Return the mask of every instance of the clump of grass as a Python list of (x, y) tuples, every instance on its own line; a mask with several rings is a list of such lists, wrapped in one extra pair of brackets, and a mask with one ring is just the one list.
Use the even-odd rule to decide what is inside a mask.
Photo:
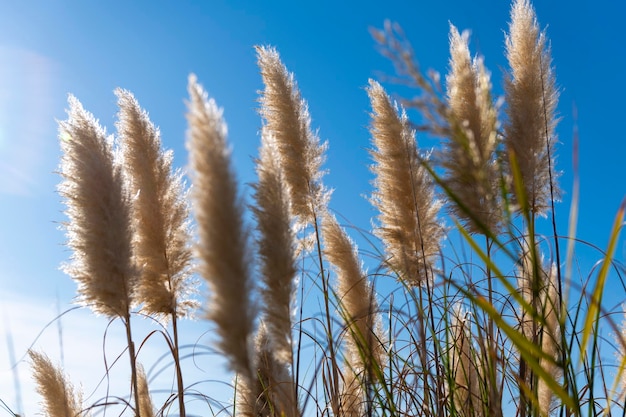
[[(210, 293), (205, 309), (217, 332), (217, 348), (235, 374), (232, 399), (206, 400), (210, 413), (243, 416), (397, 416), (569, 416), (624, 411), (623, 391), (625, 339), (601, 301), (610, 270), (622, 272), (613, 257), (625, 210), (620, 208), (596, 277), (592, 270), (575, 297), (571, 264), (561, 272), (554, 206), (559, 196), (554, 154), (557, 94), (546, 33), (541, 31), (529, 1), (514, 0), (505, 47), (511, 70), (505, 77), (504, 113), (492, 95), (491, 76), (481, 56), (471, 57), (468, 35), (450, 25), (450, 66), (444, 92), (437, 77), (423, 74), (400, 30), (390, 25), (373, 33), (384, 53), (395, 61), (399, 76), (422, 92), (418, 99), (394, 102), (379, 83), (370, 81), (373, 190), (371, 200), (378, 213), (374, 227), (374, 273), (368, 273), (348, 232), (328, 207), (330, 195), (322, 181), (325, 146), (311, 129), (311, 118), (294, 78), (271, 47), (256, 48), (264, 86), (259, 100), (262, 123), (254, 200), (250, 205), (256, 228), (250, 227), (232, 166), (223, 112), (192, 76), (189, 81), (188, 143), (196, 233), (189, 230), (187, 193), (181, 174), (172, 170), (172, 154), (162, 150), (159, 134), (130, 92), (117, 90), (120, 107), (117, 142), (113, 141), (75, 98), (70, 98), (69, 120), (60, 123), (62, 150), (60, 194), (66, 201), (68, 245), (74, 254), (65, 271), (78, 283), (79, 302), (125, 325), (131, 368), (133, 415), (146, 417), (167, 414), (175, 401), (182, 416), (197, 387), (183, 378), (177, 322), (195, 307), (189, 297), (193, 257)], [(172, 357), (177, 388), (160, 408), (153, 405), (147, 374), (138, 365), (130, 323), (137, 312), (160, 323)], [(65, 417), (87, 414), (64, 375), (43, 354), (31, 353), (34, 373), (47, 415)], [(402, 105), (417, 108), (427, 121), (424, 130), (442, 138), (441, 146), (431, 152), (418, 149), (414, 128)], [(601, 327), (607, 324), (616, 331), (617, 361), (609, 364), (602, 349)], [(541, 217), (552, 213), (552, 235), (540, 235)], [(613, 365), (619, 370), (610, 390), (607, 368)], [(447, 236), (459, 236), (460, 248), (442, 241)], [(98, 406), (113, 407), (109, 397)], [(377, 283), (395, 277), (395, 285)], [(444, 228), (444, 217), (454, 226)]]

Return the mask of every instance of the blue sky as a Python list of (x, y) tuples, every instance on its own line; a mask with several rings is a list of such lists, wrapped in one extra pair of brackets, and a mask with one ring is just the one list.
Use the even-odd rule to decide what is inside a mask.
[[(276, 1), (112, 1), (102, 2), (27, 0), (16, 2), (0, 0), (0, 272), (0, 330), (12, 332), (18, 360), (57, 310), (70, 308), (76, 285), (57, 268), (69, 257), (59, 223), (65, 220), (56, 187), (59, 155), (56, 120), (64, 120), (67, 94), (72, 92), (113, 134), (116, 110), (114, 87), (130, 89), (160, 128), (164, 145), (174, 151), (177, 166), (186, 166), (184, 104), (188, 74), (192, 72), (224, 109), (238, 177), (243, 185), (255, 180), (252, 162), (259, 142), (258, 92), (262, 86), (255, 60), (254, 44), (276, 45), (286, 66), (294, 72), (321, 139), (329, 141), (326, 184), (335, 189), (331, 206), (357, 226), (368, 230), (373, 212), (363, 196), (370, 190), (368, 117), (369, 105), (364, 89), (368, 79), (394, 70), (376, 51), (367, 27), (381, 27), (386, 18), (401, 23), (423, 68), (432, 68), (443, 74), (447, 71), (449, 21), (461, 29), (471, 29), (471, 51), (483, 54), (497, 94), (501, 94), (504, 40), (510, 3), (492, 0), (425, 2), (322, 1), (310, 2)], [(620, 1), (538, 0), (535, 5), (541, 26), (548, 26), (558, 84), (561, 89), (558, 162), (565, 199), (557, 207), (560, 232), (565, 235), (572, 179), (571, 154), (575, 106), (580, 137), (581, 192), (579, 238), (605, 247), (609, 228), (625, 192), (623, 159), (626, 149), (622, 123), (626, 111), (624, 73), (626, 65), (626, 38), (621, 30), (626, 8)], [(81, 333), (100, 346), (104, 323), (82, 312), (71, 312), (64, 327), (66, 347), (69, 353)], [(26, 415), (35, 414), (27, 365), (19, 365)], [(47, 329), (34, 346), (48, 350), (55, 359), (60, 356), (55, 330)], [(10, 380), (8, 354), (4, 341), (0, 342), (0, 380)], [(8, 383), (0, 388), (0, 398), (16, 408), (12, 386)], [(73, 363), (66, 351), (65, 361), (81, 380), (84, 369)], [(422, 148), (436, 145), (433, 140), (417, 137)], [(622, 239), (616, 256), (624, 262), (626, 251)]]

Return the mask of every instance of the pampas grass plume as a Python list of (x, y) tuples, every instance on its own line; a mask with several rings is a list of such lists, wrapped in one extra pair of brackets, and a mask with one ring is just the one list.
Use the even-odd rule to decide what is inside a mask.
[(74, 391), (73, 387), (61, 370), (53, 365), (51, 361), (45, 354), (32, 351), (29, 352), (33, 374), (37, 387), (37, 392), (41, 395), (43, 399), (42, 403), (44, 412), (47, 417), (76, 417), (82, 415), (82, 410), (80, 398)]
[(138, 391), (139, 401), (138, 405), (139, 409), (139, 414), (143, 417), (155, 417), (155, 411), (150, 393), (146, 374), (143, 366), (139, 365), (137, 367)]
[(324, 242), (324, 253), (329, 262), (334, 266), (337, 272), (337, 290), (339, 307), (347, 322), (347, 356), (353, 369), (362, 370), (374, 367), (381, 367), (384, 361), (385, 351), (380, 341), (383, 340), (378, 317), (378, 308), (374, 293), (360, 264), (356, 247), (332, 214), (326, 212), (322, 222), (322, 234)]
[(65, 225), (68, 239), (67, 244), (73, 252), (72, 261), (63, 268), (78, 284), (79, 302), (89, 306), (94, 312), (111, 317), (128, 318), (133, 296), (136, 274), (133, 264), (130, 200), (127, 194), (119, 165), (114, 156), (111, 139), (106, 137), (105, 132), (91, 114), (85, 111), (79, 101), (70, 95), (68, 119), (59, 123), (61, 144), (63, 153), (60, 170), (63, 180), (59, 187), (59, 193), (65, 199), (66, 211), (69, 221)]
[(462, 220), (470, 232), (485, 234), (486, 229), (495, 234), (500, 224), (499, 214), (496, 166), (494, 162), (497, 143), (497, 112), (492, 102), (490, 76), (480, 58), (471, 60), (468, 43), (468, 32), (460, 34), (455, 26), (450, 26), (450, 70), (446, 78), (447, 88), (449, 135), (442, 153), (441, 163), (446, 170), (445, 182), (450, 192), (464, 205), (451, 204), (452, 212)]
[(142, 309), (147, 314), (160, 316), (165, 318), (172, 315), (180, 317), (185, 315), (196, 305), (187, 298), (192, 291), (189, 281), (190, 271), (191, 251), (188, 245), (190, 237), (188, 222), (189, 211), (180, 173), (174, 173), (172, 169), (172, 152), (162, 152), (159, 132), (149, 119), (147, 114), (130, 92), (118, 89), (119, 120), (117, 124), (123, 156), (124, 168), (128, 178), (129, 188), (133, 196), (133, 217), (135, 228), (135, 257), (140, 274), (136, 291), (137, 302), (143, 304)]
[(199, 271), (210, 287), (211, 294), (208, 316), (216, 325), (219, 338), (218, 346), (229, 361), (231, 368), (251, 382), (254, 378), (250, 343), (253, 337), (255, 310), (250, 299), (252, 284), (250, 277), (250, 258), (248, 252), (248, 234), (243, 223), (243, 210), (237, 191), (236, 183), (230, 164), (230, 154), (226, 141), (226, 126), (222, 118), (222, 110), (218, 108), (214, 100), (209, 100), (206, 93), (192, 75), (189, 80), (189, 91), (190, 99), (187, 117), (189, 125), (188, 146), (193, 187), (192, 191), (193, 205), (198, 228), (199, 241), (196, 250), (200, 262)]
[(421, 164), (413, 132), (410, 128), (406, 115), (398, 116), (396, 108), (378, 82), (371, 80), (367, 90), (371, 103), (372, 109), (370, 130), (374, 147), (372, 154), (374, 161), (372, 169), (375, 175), (372, 203), (380, 211), (379, 218), (380, 226), (374, 231), (383, 241), (388, 258), (387, 263), (407, 285), (420, 286), (428, 279), (432, 279), (432, 271), (434, 256), (439, 252), (439, 243), (443, 234), (443, 229), (436, 217), (441, 204), (435, 199), (433, 184), (428, 172)]
[(458, 414), (465, 416), (483, 416), (483, 404), (480, 387), (479, 376), (480, 363), (478, 354), (473, 348), (470, 328), (471, 324), (467, 313), (462, 310), (458, 305), (453, 310), (450, 327), (451, 328), (452, 358), (452, 369), (455, 387), (453, 393), (454, 401)]
[(326, 145), (319, 142), (319, 138), (311, 131), (309, 114), (306, 102), (302, 99), (293, 75), (287, 69), (280, 59), (278, 52), (272, 47), (256, 47), (258, 62), (265, 87), (260, 98), (261, 107), (259, 112), (265, 121), (265, 128), (274, 136), (278, 155), (290, 196), (292, 212), (298, 217), (301, 226), (314, 224), (316, 215), (325, 204), (328, 197), (321, 182), (322, 173), (321, 166), (323, 162)]
[[(508, 150), (514, 152), (530, 209), (534, 214), (545, 215), (549, 208), (551, 199), (551, 176), (555, 176), (555, 172), (550, 168), (554, 166), (553, 149), (555, 141), (554, 131), (557, 121), (555, 114), (558, 98), (548, 42), (545, 33), (540, 31), (533, 8), (528, 0), (514, 0), (511, 11), (511, 20), (506, 41), (506, 53), (510, 67), (510, 73), (505, 82), (505, 93), (508, 120), (504, 127), (504, 140)], [(556, 198), (559, 189), (553, 189)]]
[(275, 139), (265, 127), (262, 132), (260, 154), (257, 163), (258, 182), (254, 187), (256, 204), (252, 209), (256, 217), (259, 234), (257, 243), (261, 266), (261, 274), (264, 285), (262, 292), (265, 320), (268, 336), (271, 340), (276, 357), (285, 364), (292, 364), (292, 302), (295, 290), (296, 260), (296, 246), (292, 223), (289, 195), (286, 187), (282, 170), (279, 163)]

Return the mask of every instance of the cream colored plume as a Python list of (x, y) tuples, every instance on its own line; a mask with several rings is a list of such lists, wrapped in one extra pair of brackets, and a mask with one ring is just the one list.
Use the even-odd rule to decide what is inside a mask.
[(265, 123), (264, 127), (274, 138), (278, 158), (290, 196), (292, 212), (298, 218), (300, 226), (313, 225), (317, 214), (326, 205), (327, 195), (321, 181), (322, 174), (321, 167), (324, 158), (325, 144), (320, 144), (319, 139), (311, 130), (307, 103), (302, 99), (293, 75), (287, 69), (281, 61), (278, 52), (272, 47), (257, 47), (258, 62), (265, 87), (260, 98), (260, 113)]
[[(561, 331), (559, 319), (561, 308), (559, 303), (556, 265), (551, 265), (549, 273), (537, 249), (536, 254), (537, 259), (534, 260), (528, 243), (524, 240), (521, 257), (522, 263), (519, 270), (518, 285), (523, 298), (542, 320), (533, 319), (532, 311), (520, 310), (520, 322), (522, 333), (528, 339), (541, 346), (542, 351), (551, 359), (541, 358), (539, 364), (553, 378), (557, 378), (562, 372), (556, 362), (559, 358), (561, 342)], [(542, 378), (538, 378), (537, 387), (537, 393), (541, 415), (548, 415), (554, 398), (553, 392)], [(530, 380), (525, 381), (530, 387)]]
[(63, 180), (58, 189), (67, 206), (66, 213), (69, 219), (65, 226), (67, 233), (67, 245), (73, 252), (72, 261), (63, 268), (78, 284), (79, 301), (88, 306), (95, 312), (110, 317), (128, 318), (137, 275), (133, 265), (131, 220), (130, 213), (130, 198), (125, 188), (120, 166), (114, 156), (112, 141), (91, 114), (85, 111), (77, 99), (70, 95), (68, 119), (59, 123), (61, 148), (63, 152), (60, 169)]
[(261, 145), (257, 167), (258, 182), (254, 187), (256, 204), (253, 208), (256, 217), (259, 234), (257, 243), (261, 266), (261, 274), (264, 285), (262, 291), (264, 315), (267, 328), (267, 336), (271, 339), (274, 352), (278, 360), (287, 365), (292, 365), (292, 301), (294, 296), (296, 272), (296, 243), (293, 230), (288, 191), (284, 180), (284, 176), (279, 163), (275, 139), (265, 127), (262, 131)]
[(173, 152), (162, 152), (159, 131), (151, 122), (145, 112), (130, 92), (118, 89), (119, 120), (117, 125), (123, 158), (123, 163), (130, 190), (133, 196), (133, 219), (135, 228), (134, 243), (136, 264), (140, 273), (136, 292), (137, 302), (143, 304), (142, 310), (146, 313), (163, 317), (173, 316), (178, 317), (186, 315), (194, 305), (187, 296), (193, 291), (189, 281), (190, 275), (191, 250), (188, 245), (190, 237), (188, 225), (189, 212), (180, 172), (174, 173), (172, 167)]
[(557, 175), (554, 166), (554, 146), (556, 139), (554, 131), (557, 121), (555, 114), (558, 98), (548, 41), (544, 32), (540, 32), (534, 10), (528, 0), (515, 0), (512, 6), (509, 32), (506, 38), (506, 51), (510, 68), (510, 72), (505, 84), (506, 111), (508, 119), (504, 126), (504, 139), (508, 152), (513, 153), (517, 161), (525, 194), (531, 212), (536, 215), (545, 215), (550, 207), (552, 185), (555, 199), (560, 192), (554, 181)]
[(386, 356), (384, 347), (381, 342), (383, 337), (375, 294), (361, 266), (356, 247), (331, 213), (325, 213), (322, 222), (322, 233), (324, 244), (324, 255), (336, 270), (338, 306), (341, 315), (345, 322), (345, 357), (346, 363), (343, 369), (343, 383), (340, 395), (342, 416), (361, 416), (365, 411), (363, 407), (367, 400), (362, 386), (368, 378), (372, 378), (376, 369), (380, 370), (384, 365)]
[(292, 377), (289, 372), (288, 365), (276, 359), (276, 354), (269, 336), (265, 321), (261, 321), (256, 335), (255, 354), (256, 373), (254, 381), (249, 381), (244, 378), (238, 378), (236, 382), (236, 416), (241, 417), (293, 417), (300, 416), (295, 388)]
[(138, 405), (139, 409), (139, 414), (143, 417), (155, 417), (155, 410), (149, 390), (147, 378), (144, 369), (140, 364), (137, 367), (138, 393), (139, 401)]
[(371, 168), (375, 175), (372, 203), (380, 212), (378, 218), (380, 226), (374, 232), (383, 240), (387, 257), (386, 261), (390, 268), (408, 285), (419, 286), (432, 279), (434, 259), (438, 252), (443, 229), (436, 217), (441, 204), (435, 199), (433, 184), (428, 172), (421, 164), (413, 131), (410, 128), (406, 115), (398, 116), (397, 110), (381, 86), (371, 79), (368, 91), (372, 107), (370, 131), (372, 136), (374, 164)]
[(32, 351), (29, 351), (32, 369), (37, 391), (42, 397), (43, 414), (47, 417), (77, 417), (84, 414), (82, 409), (80, 397), (74, 390), (72, 385), (60, 369), (53, 365), (49, 358), (45, 354)]
[(249, 381), (254, 377), (250, 343), (253, 339), (255, 311), (250, 299), (252, 284), (250, 276), (250, 256), (248, 252), (248, 234), (243, 222), (243, 210), (230, 161), (230, 153), (226, 141), (226, 127), (222, 118), (222, 110), (218, 108), (214, 100), (207, 99), (207, 94), (196, 81), (193, 75), (189, 81), (190, 102), (187, 117), (189, 125), (188, 142), (192, 183), (193, 206), (198, 228), (199, 241), (196, 250), (200, 262), (199, 272), (209, 285), (211, 294), (208, 309), (208, 318), (217, 325), (218, 346), (228, 359), (231, 368)]
[(451, 334), (451, 367), (454, 378), (454, 387), (453, 396), (456, 409), (461, 416), (480, 416), (484, 415), (484, 408), (481, 394), (480, 377), (480, 372), (481, 362), (479, 359), (479, 354), (473, 346), (471, 334), (471, 322), (467, 313), (457, 306), (453, 310), (450, 326)]
[(378, 306), (374, 293), (360, 264), (357, 250), (355, 246), (332, 214), (326, 212), (322, 221), (322, 233), (324, 244), (324, 255), (333, 266), (337, 273), (337, 294), (340, 313), (346, 322), (346, 335), (347, 351), (346, 355), (350, 362), (350, 367), (358, 371), (375, 367), (381, 367), (385, 359), (385, 349), (381, 343), (383, 339), (378, 314)]
[(451, 24), (450, 31), (450, 69), (446, 79), (447, 90), (449, 135), (441, 155), (441, 164), (446, 170), (444, 181), (450, 192), (459, 202), (451, 203), (452, 212), (462, 220), (470, 232), (485, 234), (485, 228), (493, 233), (497, 233), (500, 222), (500, 209), (498, 199), (498, 177), (495, 154), (497, 143), (497, 112), (492, 101), (490, 77), (481, 58), (471, 59), (469, 50), (467, 33), (459, 34), (458, 29)]

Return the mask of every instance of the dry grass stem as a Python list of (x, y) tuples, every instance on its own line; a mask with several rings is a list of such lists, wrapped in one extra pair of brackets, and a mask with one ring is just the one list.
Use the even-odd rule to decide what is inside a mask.
[(436, 218), (441, 204), (434, 198), (434, 187), (429, 174), (422, 165), (413, 132), (410, 128), (406, 115), (398, 116), (397, 109), (379, 84), (370, 80), (368, 91), (372, 107), (370, 130), (374, 147), (372, 152), (374, 163), (372, 170), (375, 175), (372, 203), (380, 212), (379, 218), (380, 226), (374, 231), (383, 241), (388, 258), (387, 263), (396, 274), (409, 285), (416, 286), (422, 285), (427, 279), (432, 279), (433, 260), (439, 249), (439, 244), (443, 234), (443, 228)]
[(130, 190), (133, 196), (133, 218), (135, 229), (134, 245), (137, 267), (140, 272), (136, 293), (137, 302), (143, 304), (142, 310), (147, 314), (160, 316), (166, 318), (173, 315), (179, 317), (186, 315), (195, 305), (188, 297), (192, 290), (189, 280), (190, 274), (191, 251), (188, 245), (189, 239), (188, 220), (189, 212), (180, 172), (174, 173), (172, 167), (173, 152), (162, 152), (159, 132), (130, 92), (118, 89), (119, 120), (117, 126), (120, 138), (124, 166)]
[(187, 117), (189, 125), (188, 142), (193, 189), (192, 194), (194, 210), (198, 228), (199, 241), (197, 247), (197, 255), (200, 261), (199, 272), (208, 283), (211, 291), (208, 316), (216, 325), (219, 338), (218, 346), (228, 358), (232, 369), (248, 380), (253, 379), (250, 341), (253, 337), (255, 310), (250, 299), (252, 284), (250, 277), (250, 256), (248, 252), (248, 234), (243, 223), (243, 210), (230, 164), (230, 153), (226, 141), (226, 126), (222, 119), (222, 110), (218, 108), (214, 100), (208, 100), (206, 93), (196, 81), (195, 77), (191, 76), (189, 82), (190, 103)]
[(60, 122), (60, 138), (63, 154), (60, 170), (63, 180), (59, 187), (59, 193), (65, 199), (66, 211), (69, 221), (65, 225), (68, 240), (67, 244), (73, 252), (72, 261), (63, 268), (78, 284), (79, 301), (97, 313), (112, 317), (127, 318), (133, 301), (133, 292), (137, 275), (133, 265), (131, 218), (130, 213), (130, 199), (124, 187), (123, 177), (118, 163), (114, 156), (111, 138), (107, 138), (105, 132), (91, 114), (85, 111), (77, 99), (70, 95), (69, 102), (68, 120)]
[(292, 304), (294, 296), (296, 272), (296, 246), (289, 201), (289, 197), (278, 158), (275, 140), (265, 127), (262, 133), (260, 155), (257, 164), (258, 183), (255, 187), (256, 206), (252, 208), (256, 217), (259, 234), (258, 241), (258, 251), (261, 262), (261, 274), (264, 285), (261, 292), (263, 298), (264, 314), (268, 336), (271, 339), (276, 358), (284, 364), (291, 365), (293, 357), (292, 336)]
[(550, 208), (551, 195), (550, 190), (550, 177), (556, 174), (550, 171), (554, 166), (553, 147), (556, 141), (554, 131), (557, 121), (555, 114), (558, 98), (548, 42), (545, 33), (540, 31), (533, 8), (528, 0), (515, 0), (511, 10), (511, 20), (506, 41), (506, 53), (510, 67), (510, 73), (505, 82), (508, 121), (504, 124), (504, 140), (509, 152), (513, 152), (518, 164), (529, 208), (536, 215), (545, 215)]

